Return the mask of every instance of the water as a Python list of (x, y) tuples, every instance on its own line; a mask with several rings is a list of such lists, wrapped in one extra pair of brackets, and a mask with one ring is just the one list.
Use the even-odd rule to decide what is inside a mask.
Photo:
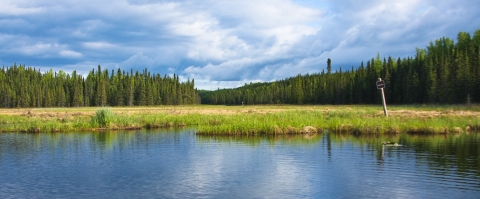
[[(194, 130), (160, 130), (154, 131), (30, 134), (20, 133), (0, 133), (0, 198), (189, 198), (411, 198), (480, 198), (480, 136), (476, 134), (465, 134), (445, 136), (412, 136), (406, 135), (384, 136), (359, 136), (329, 133), (313, 136), (279, 136), (275, 137), (253, 136), (196, 136)], [(386, 141), (401, 142), (402, 147), (382, 147), (381, 143)]]

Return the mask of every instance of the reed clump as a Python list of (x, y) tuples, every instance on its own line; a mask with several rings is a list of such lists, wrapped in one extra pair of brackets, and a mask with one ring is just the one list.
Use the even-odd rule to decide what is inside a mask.
[(114, 116), (113, 112), (109, 109), (99, 109), (101, 110), (97, 110), (95, 114), (92, 118), (92, 120), (93, 126), (104, 127), (104, 128), (109, 127), (111, 123), (113, 120)]

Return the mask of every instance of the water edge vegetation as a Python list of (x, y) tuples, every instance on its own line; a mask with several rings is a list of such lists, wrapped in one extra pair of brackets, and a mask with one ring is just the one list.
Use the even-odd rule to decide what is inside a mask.
[(136, 129), (144, 128), (148, 129), (174, 127), (194, 127), (198, 130), (197, 134), (212, 135), (218, 135), (222, 134), (235, 135), (245, 134), (249, 135), (272, 134), (309, 134), (320, 133), (326, 130), (333, 132), (366, 133), (384, 134), (389, 133), (413, 133), (424, 134), (457, 133), (476, 131), (480, 130), (480, 109), (479, 105), (461, 106), (429, 106), (425, 105), (389, 106), (389, 117), (384, 117), (381, 106), (365, 105), (344, 105), (340, 106), (326, 105), (319, 106), (309, 105), (226, 106), (191, 105), (186, 106), (124, 107), (99, 107), (59, 108), (13, 109), (0, 109), (0, 132), (30, 132), (34, 133), (48, 132), (85, 131)]

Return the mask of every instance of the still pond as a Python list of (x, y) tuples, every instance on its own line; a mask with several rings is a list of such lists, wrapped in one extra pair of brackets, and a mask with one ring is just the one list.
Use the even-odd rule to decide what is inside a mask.
[[(316, 135), (284, 136), (197, 136), (194, 129), (144, 131), (86, 132), (28, 134), (24, 133), (0, 133), (0, 198), (480, 198), (480, 134), (475, 133), (467, 134), (426, 136), (410, 135), (360, 135), (325, 133)], [(382, 142), (396, 142), (402, 145), (398, 147), (383, 147)]]

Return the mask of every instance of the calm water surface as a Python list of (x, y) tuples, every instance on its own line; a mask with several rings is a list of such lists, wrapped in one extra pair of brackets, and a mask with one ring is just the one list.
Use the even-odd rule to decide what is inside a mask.
[[(406, 135), (384, 136), (357, 136), (342, 134), (326, 133), (314, 136), (279, 136), (275, 137), (253, 136), (196, 136), (194, 130), (160, 130), (150, 131), (75, 133), (44, 133), (40, 134), (0, 133), (0, 198), (192, 198), (414, 198), (480, 198), (480, 136), (475, 133), (445, 136), (414, 136)], [(381, 142), (392, 141), (402, 143), (402, 147), (382, 147)]]

